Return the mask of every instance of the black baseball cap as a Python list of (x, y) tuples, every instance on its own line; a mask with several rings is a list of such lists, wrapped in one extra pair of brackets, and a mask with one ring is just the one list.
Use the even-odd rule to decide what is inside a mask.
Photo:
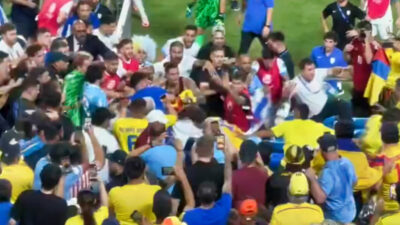
[(119, 164), (123, 166), (125, 162), (125, 160), (127, 157), (127, 153), (125, 151), (121, 150), (117, 150), (112, 153), (107, 155), (107, 159), (111, 161), (112, 162), (118, 163)]
[(318, 141), (320, 148), (323, 152), (333, 152), (337, 150), (338, 148), (337, 144), (337, 140), (335, 136), (331, 134), (327, 133), (326, 133), (318, 139)]
[(12, 161), (15, 157), (19, 156), (21, 152), (21, 148), (20, 147), (19, 142), (22, 138), (21, 134), (16, 133), (12, 130), (9, 131), (5, 132), (2, 136), (0, 140), (0, 149), (2, 153), (2, 160), (6, 162)]
[(104, 123), (106, 120), (111, 119), (115, 117), (115, 114), (108, 109), (109, 108), (102, 107), (101, 108), (97, 108), (93, 115), (92, 116), (92, 124), (94, 125), (98, 125), (98, 126)]

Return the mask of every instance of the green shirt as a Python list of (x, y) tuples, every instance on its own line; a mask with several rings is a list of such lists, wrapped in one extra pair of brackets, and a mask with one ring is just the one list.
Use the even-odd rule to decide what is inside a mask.
[(83, 95), (83, 87), (85, 79), (85, 75), (76, 70), (74, 70), (65, 77), (64, 84), (64, 90), (63, 90), (65, 97), (65, 101), (64, 105), (68, 107), (67, 114), (70, 119), (75, 126), (81, 126), (82, 124), (82, 108), (81, 103), (80, 105)]

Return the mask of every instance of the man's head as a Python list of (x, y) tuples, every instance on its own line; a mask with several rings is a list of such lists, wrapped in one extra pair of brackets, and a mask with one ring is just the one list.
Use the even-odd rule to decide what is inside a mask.
[(111, 51), (110, 51), (106, 53), (103, 58), (104, 58), (105, 66), (107, 72), (112, 75), (116, 74), (118, 69), (119, 61), (118, 55)]
[(305, 104), (295, 104), (293, 111), (294, 109), (294, 116), (296, 119), (300, 119), (304, 120), (308, 119), (309, 115), (309, 107)]
[(40, 92), (40, 90), (39, 81), (35, 78), (33, 78), (29, 77), (31, 78), (26, 78), (23, 82), (21, 86), (23, 91), (22, 96), (24, 98), (30, 101), (35, 102)]
[(80, 20), (75, 20), (77, 21), (73, 24), (73, 28), (72, 33), (78, 42), (82, 44), (85, 42), (87, 35), (87, 25), (84, 21)]
[(165, 124), (158, 122), (152, 122), (154, 123), (149, 123), (149, 136), (152, 143), (152, 145), (158, 144), (162, 144), (166, 137), (166, 128)]
[(160, 191), (156, 192), (153, 198), (153, 206), (152, 210), (156, 217), (157, 221), (162, 221), (170, 215), (172, 211), (172, 199), (168, 192), (164, 190), (158, 190)]
[(48, 71), (45, 67), (36, 67), (32, 69), (28, 72), (28, 77), (33, 77), (38, 80), (38, 81), (40, 84), (41, 85), (46, 83), (50, 81), (51, 78)]
[(92, 62), (93, 61), (93, 57), (90, 53), (84, 52), (78, 52), (74, 58), (73, 61), (73, 63), (76, 68), (77, 69), (83, 73), (87, 73), (86, 72), (88, 68)]
[(150, 83), (149, 76), (147, 73), (139, 72), (135, 72), (131, 77), (130, 81), (130, 85), (128, 85), (136, 91), (136, 92), (145, 88), (148, 87), (149, 83)]
[(61, 100), (62, 96), (61, 92), (54, 88), (50, 81), (49, 83), (42, 85), (41, 89), (47, 91), (41, 91), (40, 93), (40, 97), (41, 101), (40, 102), (41, 106), (45, 109), (54, 109), (56, 110), (60, 108), (61, 106)]
[(354, 137), (354, 131), (355, 129), (353, 120), (340, 120), (335, 124), (334, 129), (335, 127), (335, 134), (338, 139), (342, 138), (351, 139)]
[(0, 28), (0, 34), (2, 35), (2, 39), (7, 45), (12, 46), (16, 43), (17, 43), (17, 34), (16, 27), (11, 23), (4, 23)]
[(247, 85), (246, 86), (247, 73), (241, 70), (239, 70), (231, 74), (232, 91), (239, 93), (246, 89)]
[(70, 50), (68, 44), (68, 43), (65, 38), (60, 37), (55, 39), (54, 39), (52, 43), (51, 44), (50, 48), (50, 52), (55, 52), (64, 53), (62, 54), (66, 55), (68, 54)]
[(215, 202), (217, 198), (218, 194), (217, 192), (217, 188), (214, 182), (204, 181), (206, 182), (202, 182), (199, 186), (196, 195), (199, 201), (200, 205), (207, 206), (208, 206)]
[(127, 153), (125, 151), (121, 150), (117, 150), (112, 153), (107, 155), (108, 163), (109, 161), (109, 172), (111, 176), (118, 176), (123, 174), (125, 161), (127, 157)]
[(285, 46), (284, 40), (285, 42), (285, 37), (283, 33), (279, 31), (275, 31), (277, 32), (271, 32), (273, 33), (269, 34), (267, 43), (269, 48), (274, 52), (277, 53), (279, 53), (279, 48), (280, 50), (282, 46)]
[(42, 185), (42, 189), (49, 191), (55, 189), (58, 184), (62, 174), (62, 172), (59, 166), (51, 163), (49, 164), (47, 164), (43, 169), (40, 174), (40, 177)]
[(32, 63), (36, 66), (44, 66), (45, 50), (43, 46), (39, 44), (34, 44), (27, 47), (26, 52), (29, 61), (34, 62)]
[(301, 75), (306, 81), (310, 82), (314, 79), (315, 75), (315, 66), (314, 62), (310, 59), (308, 58), (304, 58), (306, 59), (302, 59), (299, 64), (299, 68), (301, 69)]
[(104, 35), (109, 36), (113, 34), (115, 32), (117, 24), (116, 21), (115, 17), (110, 15), (104, 15), (100, 20), (100, 30)]
[(92, 118), (92, 124), (95, 126), (102, 127), (106, 129), (109, 127), (111, 118), (112, 119), (115, 118), (115, 114), (108, 109), (107, 107), (99, 107), (101, 108), (97, 108), (95, 112), (93, 113)]
[(290, 202), (297, 204), (305, 203), (308, 199), (309, 191), (309, 186), (307, 178), (305, 174), (301, 172), (297, 172), (293, 174), (292, 173), (290, 180), (288, 191)]
[(329, 31), (331, 32), (327, 32), (324, 36), (324, 43), (325, 51), (327, 52), (331, 52), (335, 47), (337, 43), (338, 38), (336, 33), (333, 31)]
[(213, 48), (212, 46), (210, 53), (210, 57), (211, 61), (214, 66), (214, 67), (218, 68), (222, 67), (223, 63), (224, 63), (225, 55), (224, 48), (222, 47), (214, 46)]
[(327, 133), (326, 133), (318, 139), (318, 143), (320, 147), (322, 154), (322, 155), (326, 162), (327, 161), (336, 160), (338, 156), (338, 151), (337, 153), (338, 147), (337, 140), (335, 136), (331, 134)]
[(164, 64), (165, 71), (165, 75), (168, 82), (168, 83), (177, 84), (179, 81), (179, 69), (177, 64), (169, 62), (168, 62)]
[(383, 143), (386, 144), (398, 144), (399, 140), (399, 132), (397, 123), (389, 122), (384, 122), (381, 127), (381, 138)]
[(128, 178), (129, 180), (144, 179), (144, 174), (146, 166), (146, 165), (142, 158), (135, 156), (137, 157), (128, 157), (125, 162), (124, 167), (124, 173)]
[(0, 149), (2, 153), (1, 158), (1, 162), (7, 165), (17, 164), (19, 161), (21, 154), (21, 149), (18, 142), (19, 139), (12, 135), (3, 135), (1, 139), (0, 140)]
[(92, 3), (88, 0), (80, 0), (77, 5), (76, 8), (76, 13), (79, 19), (81, 20), (88, 21), (91, 13), (92, 11)]
[(37, 43), (41, 45), (46, 47), (48, 50), (50, 47), (52, 42), (51, 38), (51, 34), (49, 30), (46, 28), (39, 28), (37, 31), (36, 35)]
[(61, 123), (56, 121), (52, 122), (48, 121), (40, 125), (38, 125), (38, 133), (42, 141), (47, 144), (54, 144), (60, 141), (62, 134), (62, 125)]
[(100, 85), (101, 81), (102, 81), (104, 72), (105, 72), (106, 68), (103, 63), (92, 63), (88, 68), (86, 73), (85, 76), (85, 80), (90, 83), (92, 84), (96, 84)]
[(253, 142), (255, 141), (250, 140), (246, 140), (241, 144), (239, 154), (239, 158), (243, 165), (249, 165), (256, 161), (258, 151), (258, 147), (256, 143)]
[(213, 136), (207, 135), (205, 135), (201, 137), (196, 141), (196, 149), (195, 151), (198, 157), (210, 159), (212, 159), (214, 154), (214, 145), (215, 139)]
[(273, 64), (273, 62), (276, 56), (275, 55), (271, 50), (267, 48), (263, 48), (262, 51), (262, 61), (265, 67), (267, 68), (271, 68)]
[(117, 48), (118, 52), (121, 54), (124, 59), (128, 60), (134, 57), (134, 53), (132, 40), (130, 39), (123, 39), (118, 43)]
[(252, 61), (250, 56), (248, 55), (240, 55), (237, 62), (238, 62), (238, 65), (239, 69), (243, 71), (248, 74), (249, 73), (250, 73), (252, 69), (251, 65), (252, 67)]
[(72, 145), (66, 142), (59, 142), (49, 146), (49, 155), (52, 162), (65, 168), (67, 168), (71, 165), (70, 158), (70, 154), (72, 147)]
[(364, 39), (366, 38), (366, 32), (372, 32), (372, 26), (371, 22), (370, 22), (366, 20), (363, 20), (359, 22), (356, 26), (356, 30), (357, 30), (359, 34), (359, 38)]
[(225, 43), (225, 30), (221, 27), (215, 27), (212, 32), (212, 40), (213, 46), (218, 47), (224, 47)]
[(146, 101), (143, 99), (136, 99), (132, 101), (128, 107), (129, 111), (132, 113), (133, 117), (138, 118), (145, 118), (146, 114), (147, 116)]
[(185, 32), (183, 36), (183, 41), (186, 48), (190, 48), (193, 44), (196, 38), (197, 34), (197, 27), (194, 25), (187, 25), (185, 28)]
[(184, 47), (182, 43), (178, 41), (174, 41), (176, 42), (171, 43), (170, 48), (170, 61), (173, 63), (178, 64), (182, 61), (183, 55)]

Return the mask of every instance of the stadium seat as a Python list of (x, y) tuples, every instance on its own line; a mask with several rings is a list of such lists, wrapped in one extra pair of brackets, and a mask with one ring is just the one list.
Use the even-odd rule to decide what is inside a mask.
[(281, 163), (281, 161), (284, 156), (284, 154), (282, 153), (272, 153), (270, 157), (270, 162), (269, 166), (271, 170), (275, 172), (279, 167)]

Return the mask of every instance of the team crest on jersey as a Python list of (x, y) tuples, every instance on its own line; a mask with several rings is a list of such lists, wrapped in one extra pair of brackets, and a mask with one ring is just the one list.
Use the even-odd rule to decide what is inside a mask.
[(262, 80), (263, 83), (269, 85), (271, 83), (272, 79), (271, 76), (272, 78), (271, 74), (265, 74)]

